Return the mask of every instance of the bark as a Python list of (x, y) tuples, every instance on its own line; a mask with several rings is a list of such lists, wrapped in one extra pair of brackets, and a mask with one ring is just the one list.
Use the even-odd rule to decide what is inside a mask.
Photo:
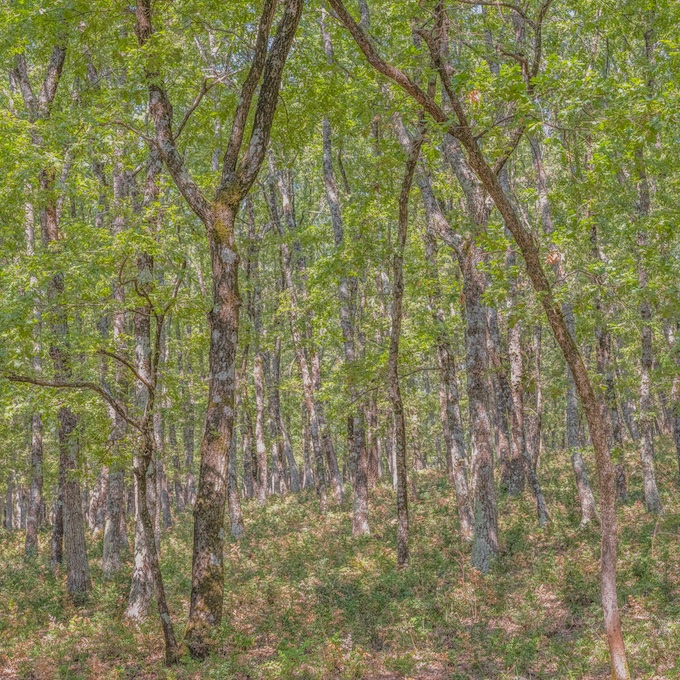
[(403, 265), (408, 225), (408, 205), (411, 186), (422, 143), (422, 136), (418, 136), (411, 144), (399, 198), (398, 236), (393, 256), (392, 301), (392, 311), (388, 363), (388, 378), (389, 392), (394, 416), (395, 430), (395, 443), (394, 448), (397, 500), (397, 563), (399, 567), (407, 567), (409, 563), (409, 552), (408, 537), (409, 527), (408, 506), (407, 451), (404, 412), (398, 372), (399, 358), (399, 348), (403, 311), (404, 274)]
[[(581, 510), (581, 527), (598, 518), (595, 501), (584, 460), (581, 451), (583, 444), (579, 431), (578, 402), (576, 386), (571, 368), (567, 365), (566, 415), (566, 441), (572, 464)], [(537, 177), (537, 184), (543, 231), (549, 238), (554, 230), (552, 211), (547, 192), (547, 180), (543, 162), (542, 146), (539, 140), (533, 136), (529, 136), (533, 162)], [(555, 261), (553, 267), (556, 288), (566, 286), (566, 273), (562, 256), (554, 245), (550, 244), (549, 249)], [(561, 306), (564, 323), (575, 342), (575, 319), (571, 302), (565, 299)]]
[[(66, 406), (62, 406), (58, 412), (59, 474), (62, 533), (57, 529), (53, 536), (56, 544), (62, 541), (67, 570), (67, 591), (74, 601), (82, 602), (90, 586), (84, 531), (84, 524), (80, 488), (77, 476), (77, 435), (78, 417)], [(48, 297), (50, 304), (48, 320), (52, 337), (49, 350), (56, 381), (67, 382), (72, 376), (69, 342), (69, 331), (67, 314), (63, 303), (64, 279), (62, 272), (55, 272), (48, 286)], [(47, 249), (56, 248), (60, 236), (57, 205), (52, 197), (55, 179), (50, 170), (43, 170), (40, 177), (40, 187), (46, 198), (41, 217), (43, 246)], [(60, 547), (55, 545), (55, 557), (59, 557)]]
[[(537, 506), (538, 521), (541, 526), (547, 525), (549, 519), (548, 510), (536, 472), (527, 447), (524, 420), (523, 387), (523, 363), (521, 347), (521, 327), (518, 319), (509, 319), (508, 350), (510, 362), (510, 378), (513, 407), (512, 418), (513, 438), (517, 440), (521, 453), (524, 471)], [(511, 305), (516, 306), (517, 283), (515, 279), (511, 284)], [(515, 267), (512, 254), (508, 263), (511, 270)]]
[(165, 661), (168, 666), (179, 663), (179, 647), (176, 640), (168, 606), (166, 599), (155, 538), (153, 521), (149, 511), (147, 487), (148, 475), (148, 468), (152, 461), (153, 453), (151, 441), (151, 434), (150, 432), (144, 450), (137, 458), (135, 469), (136, 486), (137, 492), (136, 499), (147, 556), (148, 568), (163, 632), (165, 645)]
[[(466, 456), (457, 382), (455, 360), (450, 338), (446, 327), (437, 262), (436, 236), (439, 231), (449, 229), (438, 205), (432, 189), (430, 179), (422, 167), (416, 170), (416, 181), (425, 208), (427, 227), (423, 237), (430, 280), (429, 305), (436, 328), (436, 348), (440, 379), (440, 408), (443, 434), (446, 447), (446, 459), (447, 469), (451, 483), (455, 490), (461, 535), (466, 542), (472, 540), (473, 521), (467, 477)], [(400, 117), (395, 115), (395, 125), (402, 148), (407, 150), (411, 141)]]
[(662, 508), (655, 477), (651, 377), (654, 361), (652, 331), (652, 307), (649, 300), (648, 287), (649, 277), (645, 260), (647, 248), (647, 235), (644, 223), (651, 213), (649, 180), (648, 181), (643, 149), (639, 147), (635, 154), (637, 178), (638, 202), (637, 207), (638, 217), (642, 224), (637, 231), (638, 282), (642, 298), (640, 306), (641, 328), (640, 397), (640, 417), (639, 421), (640, 439), (640, 456), (642, 465), (645, 506), (649, 513), (661, 514)]
[(378, 429), (378, 414), (377, 405), (375, 397), (371, 397), (366, 410), (367, 450), (367, 479), (369, 489), (374, 487), (378, 482), (381, 477), (381, 441)]
[(185, 496), (182, 481), (182, 468), (178, 448), (177, 434), (175, 422), (171, 421), (169, 424), (169, 444), (172, 451), (173, 475), (173, 496), (176, 509), (178, 513), (183, 513), (185, 509)]
[(515, 291), (516, 285), (514, 269), (516, 265), (516, 253), (509, 247), (506, 256), (506, 268), (511, 279), (511, 288), (508, 315), (508, 337), (509, 389), (507, 408), (510, 425), (510, 454), (507, 467), (507, 476), (503, 476), (502, 483), (510, 496), (517, 496), (522, 493), (527, 472), (525, 462), (525, 434), (523, 424), (523, 413), (518, 412), (518, 408), (522, 405), (522, 379), (523, 371), (521, 349), (521, 331), (518, 320), (512, 318), (515, 304)]
[(267, 385), (270, 428), (272, 439), (272, 462), (273, 480), (272, 484), (274, 492), (284, 494), (288, 492), (289, 483), (286, 477), (284, 469), (284, 461), (288, 462), (291, 491), (298, 491), (300, 486), (297, 468), (293, 457), (292, 450), (281, 412), (279, 391), (281, 342), (280, 335), (277, 334), (274, 352), (267, 357), (266, 367), (266, 385)]
[(484, 257), (480, 248), (471, 242), (466, 249), (466, 255), (461, 264), (463, 275), (466, 317), (466, 357), (467, 387), (471, 433), (475, 452), (472, 461), (474, 534), (472, 552), (472, 563), (475, 568), (483, 572), (488, 571), (498, 551), (498, 526), (493, 469), (493, 445), (488, 407), (486, 399), (488, 360), (486, 337), (487, 325), (486, 313), (482, 298), (486, 285), (486, 275), (480, 270)]
[(534, 401), (533, 412), (527, 414), (528, 427), (527, 444), (532, 466), (535, 471), (539, 469), (542, 441), (543, 399), (541, 377), (542, 329), (541, 324), (536, 324), (533, 329), (532, 366), (532, 390)]
[[(38, 532), (40, 524), (40, 513), (43, 500), (43, 427), (42, 417), (40, 413), (35, 412), (31, 415), (30, 476), (30, 485), (26, 521), (25, 555), (38, 555)], [(25, 226), (26, 252), (29, 258), (35, 254), (34, 212), (32, 203), (26, 203), (25, 210)], [(33, 313), (34, 327), (33, 334), (34, 338), (32, 366), (35, 374), (40, 374), (41, 369), (39, 333), (40, 333), (41, 318), (39, 310), (35, 307)], [(38, 280), (33, 275), (30, 280), (31, 288), (35, 288)]]
[(310, 437), (309, 413), (305, 404), (303, 401), (301, 418), (302, 424), (301, 432), (303, 455), (303, 489), (315, 487), (313, 466), (311, 454)]
[[(266, 196), (272, 218), (281, 238), (280, 249), (283, 274), (286, 290), (290, 298), (289, 319), (296, 357), (302, 378), (304, 402), (309, 416), (309, 424), (310, 436), (316, 469), (316, 488), (319, 499), (321, 513), (325, 514), (327, 507), (327, 486), (325, 469), (317, 407), (315, 400), (312, 372), (305, 353), (300, 325), (298, 297), (293, 277), (292, 255), (284, 233), (278, 211), (274, 186), (273, 178), (270, 178), (269, 191)], [(289, 202), (284, 193), (284, 204)]]
[(509, 492), (514, 488), (520, 486), (521, 482), (516, 458), (511, 458), (510, 410), (511, 406), (510, 387), (507, 372), (507, 358), (504, 354), (501, 345), (498, 312), (494, 307), (488, 307), (488, 357), (491, 368), (491, 382), (494, 396), (495, 426), (498, 462), (500, 466), (501, 476), (501, 487)]
[(258, 352), (255, 357), (254, 362), (253, 376), (254, 380), (256, 404), (256, 418), (255, 425), (257, 460), (257, 498), (259, 505), (263, 506), (266, 502), (267, 494), (268, 490), (267, 485), (267, 473), (268, 467), (267, 452), (264, 429), (264, 369), (263, 365), (264, 359), (262, 352)]
[[(345, 386), (348, 398), (353, 405), (354, 412), (350, 414), (351, 422), (351, 457), (355, 460), (352, 529), (354, 536), (369, 535), (368, 468), (364, 415), (356, 388), (352, 381)], [(344, 246), (344, 229), (340, 204), (332, 161), (332, 131), (329, 119), (324, 117), (322, 125), (323, 147), (323, 169), (326, 200), (330, 211), (336, 249), (341, 252)], [(355, 307), (351, 291), (357, 287), (356, 277), (349, 277), (343, 273), (339, 282), (338, 295), (340, 306), (340, 319), (346, 368), (350, 376), (357, 358), (356, 347), (356, 330), (354, 326)], [(333, 61), (328, 35), (321, 25), (326, 45), (327, 62)]]
[[(155, 525), (156, 508), (156, 469), (153, 463), (153, 449), (148, 462), (142, 459), (148, 445), (143, 441), (137, 445), (133, 456), (135, 501), (134, 563), (131, 586), (125, 616), (131, 620), (140, 621), (147, 617), (150, 609), (153, 590), (150, 549), (146, 539), (146, 533), (143, 514), (148, 515), (153, 537), (153, 553), (157, 548)], [(143, 380), (137, 380), (135, 386), (135, 399), (138, 412), (144, 412), (149, 408), (150, 392), (148, 385), (152, 380), (151, 333), (151, 306), (147, 303), (135, 309), (133, 316), (135, 367), (138, 374)], [(137, 256), (138, 278), (140, 282), (150, 282), (153, 278), (153, 260), (148, 254), (143, 253)], [(148, 201), (155, 199), (156, 190), (151, 188), (155, 181), (155, 173), (158, 169), (152, 160), (147, 171)], [(142, 469), (144, 478), (140, 487), (140, 478)], [(153, 438), (153, 430), (147, 435)]]
[(241, 429), (243, 442), (242, 446), (243, 458), (244, 491), (246, 498), (253, 498), (257, 466), (256, 465), (256, 453), (253, 448), (253, 429), (246, 386), (244, 389), (242, 412)]
[(104, 532), (102, 567), (105, 578), (109, 578), (121, 568), (121, 552), (127, 549), (128, 545), (125, 518), (125, 497), (124, 474), (122, 470), (110, 470), (108, 477), (108, 492), (106, 500), (106, 510)]
[[(462, 244), (448, 235), (445, 223), (441, 222), (440, 234), (454, 247), (463, 277), (463, 290), (465, 301), (467, 394), (473, 450), (471, 475), (474, 527), (472, 558), (473, 566), (483, 572), (488, 571), (498, 551), (498, 525), (493, 468), (493, 441), (487, 400), (489, 363), (490, 359), (487, 342), (487, 325), (491, 332), (492, 346), (500, 348), (497, 319), (492, 309), (491, 319), (495, 324), (489, 324), (483, 298), (487, 283), (485, 274), (481, 270), (484, 259), (484, 252), (475, 242), (476, 236), (486, 228), (488, 213), (483, 190), (473, 173), (459, 146), (452, 137), (447, 135), (444, 140), (444, 153), (466, 197), (466, 210), (472, 231)], [(510, 402), (509, 388), (503, 367), (497, 362), (496, 372), (501, 390), (498, 396), (507, 418)], [(495, 352), (496, 359), (500, 363), (500, 352)]]
[(43, 457), (42, 436), (43, 430), (42, 417), (40, 413), (34, 413), (31, 418), (31, 456), (30, 460), (31, 480), (28, 503), (26, 525), (25, 555), (36, 555), (38, 551), (38, 531), (40, 524), (40, 511), (42, 503), (43, 479)]
[(228, 482), (228, 503), (230, 518), (230, 524), (231, 536), (237, 540), (241, 538), (245, 535), (245, 531), (238, 490), (238, 485), (236, 469), (237, 449), (238, 445), (237, 436), (237, 428), (232, 428), (232, 438), (230, 446), (228, 473), (229, 477)]

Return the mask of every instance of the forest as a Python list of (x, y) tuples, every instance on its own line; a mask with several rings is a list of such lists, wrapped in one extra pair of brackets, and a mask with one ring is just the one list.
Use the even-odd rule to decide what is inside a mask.
[(661, 0), (0, 0), (0, 677), (26, 680), (131, 679), (652, 679), (680, 679), (680, 170), (680, 4)]

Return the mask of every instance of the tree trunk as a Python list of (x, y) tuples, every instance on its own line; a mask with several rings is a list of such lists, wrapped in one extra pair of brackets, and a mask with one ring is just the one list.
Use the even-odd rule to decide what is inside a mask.
[(267, 199), (273, 220), (282, 239), (280, 246), (282, 266), (285, 285), (290, 297), (289, 317), (296, 357), (301, 374), (304, 400), (309, 416), (310, 436), (316, 468), (316, 487), (319, 498), (321, 514), (325, 514), (327, 507), (327, 485), (318, 414), (314, 396), (314, 387), (312, 375), (303, 344), (299, 316), (297, 294), (293, 277), (291, 251), (285, 238), (279, 215), (274, 188), (273, 176), (271, 177)]
[[(354, 536), (370, 535), (368, 495), (368, 463), (363, 412), (355, 386), (349, 383), (346, 388), (349, 400), (353, 404), (351, 441), (352, 445), (351, 454), (356, 464), (354, 483), (352, 531)], [(329, 119), (324, 117), (322, 125), (323, 141), (323, 166), (326, 200), (330, 211), (336, 249), (340, 252), (344, 246), (344, 230), (341, 210), (332, 161), (332, 132)], [(349, 277), (342, 274), (337, 291), (340, 304), (340, 320), (343, 338), (344, 357), (347, 368), (350, 372), (356, 359), (356, 330), (354, 326), (355, 307), (351, 291), (356, 289), (356, 277)], [(332, 61), (329, 36), (324, 30), (324, 40), (327, 46), (326, 50), (327, 60)]]
[[(68, 407), (62, 406), (58, 413), (58, 423), (60, 502), (61, 516), (58, 522), (63, 526), (57, 527), (53, 535), (55, 561), (60, 562), (61, 544), (62, 539), (67, 568), (67, 591), (74, 601), (82, 603), (90, 586), (80, 488), (77, 476), (77, 434), (78, 418)], [(49, 308), (48, 317), (52, 338), (49, 350), (53, 365), (55, 378), (60, 381), (69, 381), (72, 373), (70, 360), (68, 318), (63, 299), (65, 290), (63, 273), (57, 272), (52, 275), (48, 289)], [(43, 245), (47, 250), (56, 248), (60, 237), (58, 209), (53, 196), (55, 180), (52, 171), (44, 170), (40, 176), (40, 189), (47, 198), (41, 216)]]
[[(567, 369), (566, 411), (565, 409), (567, 448), (570, 454), (581, 510), (581, 527), (598, 518), (595, 502), (581, 450), (582, 444), (578, 424), (578, 405), (576, 385), (571, 369), (568, 364)], [(543, 162), (542, 145), (536, 137), (529, 135), (533, 162), (537, 177), (537, 184), (543, 231), (549, 238), (554, 230), (551, 205), (548, 198), (547, 179)], [(566, 274), (562, 257), (556, 247), (550, 244), (549, 249), (554, 255), (553, 271), (555, 275), (555, 287), (562, 287), (566, 285)], [(562, 317), (569, 333), (575, 343), (575, 319), (571, 302), (565, 299), (561, 306)]]
[(407, 452), (404, 411), (401, 394), (398, 370), (399, 360), (399, 343), (401, 331), (403, 308), (404, 276), (403, 266), (408, 226), (408, 205), (411, 186), (422, 142), (422, 136), (418, 136), (410, 145), (406, 168), (399, 198), (398, 236), (393, 257), (392, 302), (392, 313), (388, 361), (388, 379), (389, 391), (394, 416), (395, 430), (394, 455), (395, 460), (397, 507), (397, 563), (399, 567), (407, 567), (409, 563), (409, 547), (408, 486), (406, 456)]
[(230, 446), (228, 472), (229, 476), (228, 483), (228, 503), (230, 518), (230, 524), (231, 536), (237, 540), (241, 538), (245, 535), (245, 531), (238, 490), (238, 484), (236, 470), (237, 449), (238, 445), (237, 438), (237, 427), (232, 428), (232, 438)]
[[(43, 500), (43, 422), (41, 413), (32, 413), (31, 418), (30, 486), (26, 522), (25, 555), (38, 555), (38, 532), (40, 524), (40, 513)], [(29, 257), (33, 256), (35, 252), (34, 213), (33, 205), (27, 202), (25, 208), (25, 226), (26, 252)], [(41, 325), (41, 314), (36, 306), (33, 311), (34, 327), (33, 357), (32, 364), (35, 373), (39, 375), (41, 368), (39, 334)], [(35, 288), (38, 280), (33, 275), (30, 280), (31, 288)]]
[(257, 460), (257, 499), (260, 506), (265, 505), (268, 491), (267, 485), (268, 473), (267, 449), (266, 446), (264, 428), (264, 410), (265, 406), (264, 401), (264, 358), (262, 352), (258, 352), (255, 356), (253, 374), (255, 390), (256, 408), (256, 420), (255, 425)]
[(25, 555), (36, 555), (38, 551), (38, 531), (40, 523), (40, 511), (42, 502), (43, 480), (43, 457), (42, 436), (43, 430), (42, 417), (40, 413), (34, 413), (31, 418), (31, 482), (26, 523)]
[[(436, 256), (436, 243), (433, 231), (429, 230), (425, 236), (425, 250), (431, 279), (430, 306), (437, 329), (436, 351), (440, 378), (439, 400), (443, 435), (446, 451), (446, 463), (450, 481), (455, 490), (461, 535), (464, 541), (471, 541), (473, 534), (473, 518), (468, 485), (465, 448), (456, 372), (455, 357), (445, 325), (445, 317), (442, 305)], [(420, 187), (423, 196), (423, 182)]]
[[(651, 381), (651, 374), (653, 366), (652, 318), (652, 307), (648, 298), (648, 273), (645, 261), (647, 246), (647, 235), (644, 224), (637, 231), (638, 283), (643, 299), (640, 305), (640, 315), (642, 323), (640, 378), (640, 417), (639, 421), (640, 437), (640, 454), (643, 475), (645, 506), (648, 512), (658, 514), (662, 509), (655, 478)], [(649, 184), (646, 169), (643, 150), (641, 146), (636, 149), (635, 160), (636, 164), (638, 195), (637, 215), (641, 221), (647, 220), (651, 212)]]
[(208, 316), (211, 342), (209, 352), (210, 376), (204, 434), (201, 446), (201, 461), (197, 495), (194, 510), (194, 535), (191, 604), (186, 634), (191, 655), (203, 659), (208, 652), (208, 631), (221, 623), (224, 585), (223, 566), (224, 532), (223, 527), (227, 493), (228, 455), (234, 421), (235, 370), (240, 300), (238, 290), (238, 258), (234, 236), (234, 226), (238, 205), (217, 204), (215, 208), (215, 221), (209, 230), (213, 283), (213, 307)]
[(121, 552), (127, 549), (127, 536), (125, 522), (124, 481), (124, 474), (122, 470), (110, 470), (108, 477), (108, 492), (106, 500), (106, 507), (103, 548), (102, 570), (105, 578), (109, 578), (119, 571), (121, 564)]
[[(437, 261), (436, 235), (440, 229), (450, 229), (436, 201), (429, 177), (423, 167), (416, 171), (416, 182), (425, 208), (427, 228), (423, 237), (430, 280), (429, 284), (429, 305), (437, 331), (436, 348), (440, 379), (440, 407), (442, 427), (446, 448), (446, 463), (450, 480), (455, 490), (461, 535), (465, 541), (471, 541), (473, 520), (467, 479), (466, 456), (456, 374), (455, 359), (445, 321)], [(396, 131), (402, 147), (407, 153), (411, 144), (411, 140), (400, 116), (395, 115), (394, 119)]]
[(303, 488), (307, 489), (315, 486), (313, 467), (311, 455), (310, 436), (309, 413), (303, 400), (301, 416), (302, 426), (301, 439), (302, 437), (303, 460)]
[[(527, 478), (537, 506), (538, 521), (541, 526), (547, 525), (549, 518), (548, 511), (538, 478), (527, 448), (524, 421), (523, 386), (523, 364), (521, 346), (521, 327), (518, 319), (509, 318), (508, 341), (508, 351), (510, 363), (510, 381), (513, 406), (511, 417), (513, 437), (519, 445), (523, 463), (523, 471)], [(514, 308), (516, 304), (517, 282), (513, 280), (511, 287), (511, 303)], [(508, 262), (508, 269), (512, 270), (515, 266), (514, 253), (510, 251), (511, 255)]]

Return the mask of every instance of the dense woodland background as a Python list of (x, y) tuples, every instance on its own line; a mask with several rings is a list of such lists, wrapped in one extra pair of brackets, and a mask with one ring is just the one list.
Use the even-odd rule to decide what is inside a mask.
[(4, 500), (0, 536), (0, 676), (15, 678), (680, 678), (680, 251), (679, 208), (680, 11), (674, 2), (581, 0), (367, 2), (155, 0), (4, 0), (0, 6), (0, 492)]

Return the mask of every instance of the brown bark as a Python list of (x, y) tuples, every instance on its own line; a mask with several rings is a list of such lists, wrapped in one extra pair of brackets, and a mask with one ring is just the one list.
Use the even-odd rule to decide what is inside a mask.
[[(443, 434), (446, 448), (446, 464), (451, 483), (455, 490), (461, 534), (464, 540), (471, 541), (473, 531), (473, 521), (467, 477), (466, 456), (456, 374), (455, 357), (445, 322), (445, 314), (442, 306), (437, 259), (436, 236), (438, 232), (451, 230), (436, 201), (429, 177), (423, 167), (416, 171), (416, 181), (425, 208), (427, 228), (423, 236), (426, 258), (430, 276), (429, 305), (436, 328), (436, 348), (440, 379), (440, 408)], [(406, 151), (412, 142), (400, 117), (396, 114), (394, 121), (400, 143)]]
[(395, 424), (395, 439), (394, 448), (397, 501), (397, 563), (399, 567), (407, 567), (409, 563), (409, 552), (408, 537), (409, 527), (408, 506), (407, 451), (404, 412), (398, 372), (399, 358), (399, 348), (403, 311), (404, 274), (403, 265), (408, 225), (408, 205), (411, 186), (423, 139), (419, 135), (411, 144), (399, 198), (398, 236), (393, 255), (392, 299), (392, 314), (390, 336), (388, 366), (388, 383)]

